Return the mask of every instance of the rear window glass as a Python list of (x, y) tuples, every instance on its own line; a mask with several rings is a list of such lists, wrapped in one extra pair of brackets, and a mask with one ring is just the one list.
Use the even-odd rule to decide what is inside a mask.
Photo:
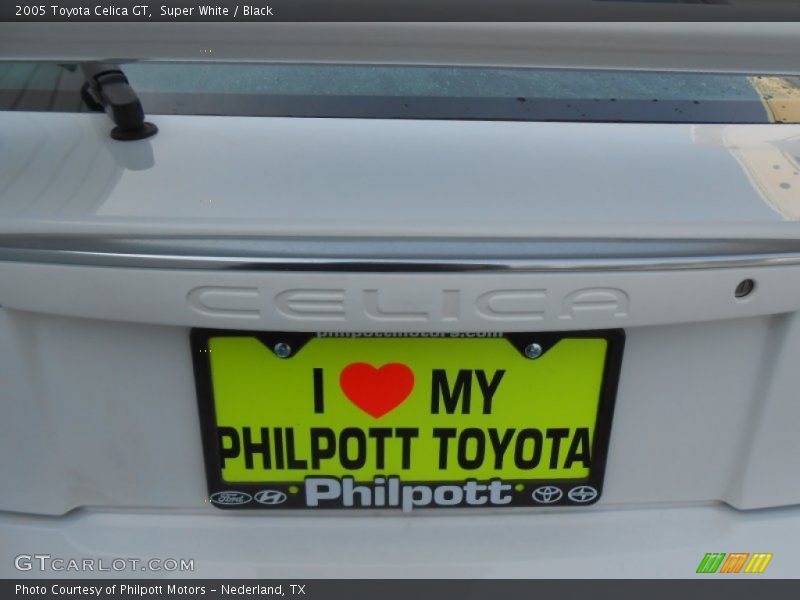
[[(144, 63), (120, 64), (148, 114), (180, 114), (262, 116), (559, 121), (714, 123), (800, 123), (800, 77), (750, 74), (722, 74), (549, 69), (409, 66), (195, 63)], [(0, 110), (89, 111), (79, 91), (84, 81), (79, 64), (0, 62)]]

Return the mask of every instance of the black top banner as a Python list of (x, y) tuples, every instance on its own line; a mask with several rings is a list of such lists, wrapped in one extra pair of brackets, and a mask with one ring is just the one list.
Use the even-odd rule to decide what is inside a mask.
[(0, 21), (37, 22), (223, 22), (227, 21), (248, 22), (281, 21), (312, 22), (317, 21), (338, 22), (443, 22), (447, 21), (478, 22), (595, 22), (610, 21), (655, 22), (661, 21), (682, 22), (777, 22), (800, 21), (800, 0), (210, 0), (161, 0), (155, 3), (144, 0), (8, 0), (0, 3)]

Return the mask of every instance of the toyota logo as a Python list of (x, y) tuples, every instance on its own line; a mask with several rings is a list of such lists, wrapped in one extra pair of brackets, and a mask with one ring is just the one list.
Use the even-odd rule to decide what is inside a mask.
[(281, 504), (287, 500), (287, 495), (283, 492), (276, 490), (263, 490), (255, 493), (255, 501), (263, 505), (276, 505)]
[(536, 503), (549, 504), (554, 503), (561, 499), (563, 493), (560, 488), (553, 486), (542, 486), (535, 489), (532, 494), (532, 498)]
[(598, 495), (598, 491), (594, 487), (588, 486), (580, 486), (573, 488), (568, 492), (568, 496), (573, 502), (580, 503), (585, 503), (595, 499)]

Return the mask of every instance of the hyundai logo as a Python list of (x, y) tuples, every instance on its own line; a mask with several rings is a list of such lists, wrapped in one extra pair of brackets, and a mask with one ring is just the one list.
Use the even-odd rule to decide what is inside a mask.
[(268, 490), (261, 490), (255, 494), (255, 501), (263, 505), (276, 505), (284, 503), (287, 499), (287, 495), (283, 492), (276, 490), (266, 489)]

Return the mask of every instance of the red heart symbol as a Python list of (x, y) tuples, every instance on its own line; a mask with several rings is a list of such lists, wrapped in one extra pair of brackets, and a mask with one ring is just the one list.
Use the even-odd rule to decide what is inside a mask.
[(340, 385), (347, 398), (365, 412), (376, 418), (383, 416), (405, 401), (414, 387), (414, 374), (408, 366), (400, 363), (390, 363), (378, 368), (366, 363), (351, 363), (340, 374)]

